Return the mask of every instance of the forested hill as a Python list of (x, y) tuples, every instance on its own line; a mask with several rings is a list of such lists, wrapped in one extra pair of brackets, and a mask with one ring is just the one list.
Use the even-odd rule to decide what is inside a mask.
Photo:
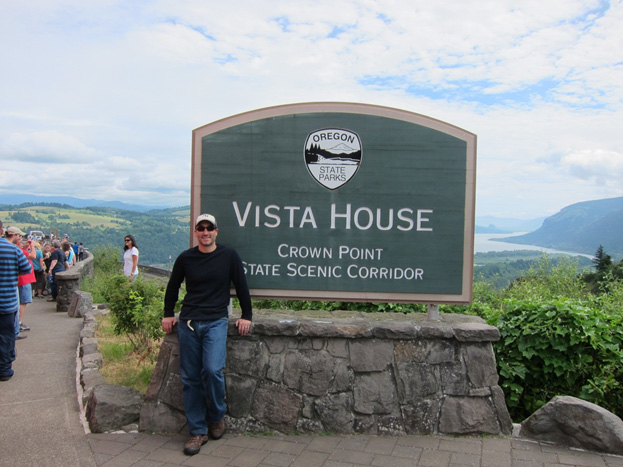
[(15, 225), (27, 233), (33, 230), (40, 230), (47, 234), (56, 233), (61, 237), (66, 234), (70, 237), (71, 242), (82, 242), (90, 251), (99, 246), (114, 246), (119, 248), (120, 261), (126, 235), (132, 235), (136, 238), (139, 249), (139, 264), (149, 265), (167, 268), (169, 263), (169, 256), (173, 262), (180, 252), (189, 247), (190, 234), (189, 229), (190, 206), (141, 212), (107, 207), (96, 207), (76, 208), (68, 205), (52, 203), (25, 203), (20, 205), (0, 206), (0, 218), (6, 226)]
[(623, 258), (623, 197), (615, 198), (583, 202), (571, 205), (563, 209), (558, 213), (544, 220), (542, 227), (528, 234), (499, 240), (511, 243), (536, 245), (565, 251), (569, 251), (593, 255), (601, 244), (604, 248), (605, 252), (614, 257)]

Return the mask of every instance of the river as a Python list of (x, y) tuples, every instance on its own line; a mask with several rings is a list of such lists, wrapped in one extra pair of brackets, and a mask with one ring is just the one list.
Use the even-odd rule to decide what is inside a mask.
[(575, 256), (584, 256), (588, 258), (592, 258), (592, 256), (575, 252), (561, 251), (559, 250), (532, 245), (527, 245), (495, 241), (491, 239), (495, 239), (504, 238), (512, 236), (518, 236), (524, 234), (522, 231), (518, 233), (500, 234), (489, 234), (483, 233), (479, 234), (475, 234), (474, 247), (474, 252), (478, 253), (513, 250), (534, 250), (554, 254), (565, 254)]

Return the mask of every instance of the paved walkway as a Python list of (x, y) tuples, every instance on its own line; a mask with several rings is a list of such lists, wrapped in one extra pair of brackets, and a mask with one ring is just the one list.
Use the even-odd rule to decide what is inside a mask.
[(331, 467), (358, 466), (398, 467), (402, 466), (557, 467), (581, 466), (592, 467), (623, 467), (623, 457), (585, 452), (518, 439), (493, 437), (461, 438), (438, 436), (415, 436), (383, 437), (358, 435), (342, 436), (227, 435), (219, 441), (210, 441), (197, 456), (187, 457), (181, 452), (186, 437), (142, 434), (85, 434), (78, 407), (75, 376), (77, 343), (82, 321), (54, 311), (54, 304), (35, 299), (35, 303), (29, 307), (24, 321), (33, 329), (24, 334), (29, 337), (17, 342), (18, 358), (14, 365), (15, 375), (9, 382), (0, 382), (0, 466), (15, 467), (106, 467), (225, 466), (248, 467), (256, 466)]

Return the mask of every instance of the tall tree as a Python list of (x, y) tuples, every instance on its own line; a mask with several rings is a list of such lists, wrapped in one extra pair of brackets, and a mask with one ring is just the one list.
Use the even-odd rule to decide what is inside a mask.
[(605, 252), (603, 245), (600, 245), (595, 254), (595, 256), (592, 261), (595, 266), (597, 273), (604, 274), (612, 267), (612, 257)]

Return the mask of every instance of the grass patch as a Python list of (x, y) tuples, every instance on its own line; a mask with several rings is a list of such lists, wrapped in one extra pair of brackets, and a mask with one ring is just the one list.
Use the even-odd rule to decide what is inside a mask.
[(103, 358), (103, 364), (100, 372), (107, 383), (134, 388), (143, 394), (147, 391), (156, 363), (156, 358), (139, 354), (133, 351), (133, 346), (125, 335), (115, 335), (114, 328), (109, 315), (97, 316), (98, 325), (96, 331), (96, 336), (98, 340), (98, 349)]

